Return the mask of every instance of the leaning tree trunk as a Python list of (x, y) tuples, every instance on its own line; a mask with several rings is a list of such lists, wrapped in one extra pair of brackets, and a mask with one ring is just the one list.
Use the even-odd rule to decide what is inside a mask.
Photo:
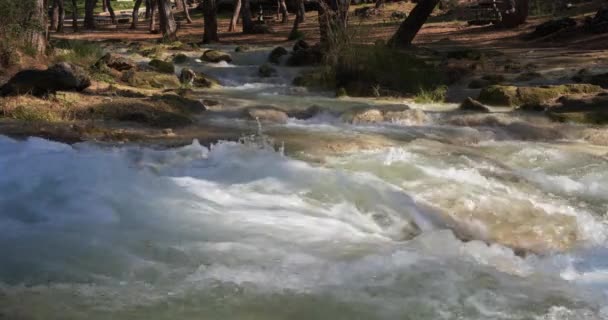
[(74, 32), (77, 32), (79, 28), (78, 27), (78, 15), (77, 0), (72, 0), (72, 27)]
[(85, 29), (87, 29), (91, 30), (96, 28), (96, 26), (94, 16), (94, 12), (97, 2), (97, 0), (85, 0), (85, 14), (84, 25)]
[(58, 13), (59, 11), (58, 18), (56, 32), (61, 33), (63, 32), (64, 27), (65, 13), (64, 0), (56, 0), (56, 1), (58, 8)]
[(241, 10), (242, 1), (240, 0), (236, 0), (235, 2), (235, 6), (234, 10), (230, 23), (228, 31), (230, 32), (234, 32), (236, 28), (238, 20)]
[(27, 33), (27, 41), (30, 47), (39, 55), (44, 55), (46, 51), (47, 41), (47, 19), (48, 13), (46, 3), (46, 1), (42, 0), (37, 0), (32, 4), (34, 5), (33, 9), (29, 18), (30, 22), (38, 27), (33, 29)]
[(111, 0), (101, 0), (103, 1), (107, 4), (107, 8), (109, 12), (111, 18), (112, 24), (116, 24), (117, 23), (116, 18), (116, 16), (111, 3)]
[(288, 21), (288, 12), (285, 0), (279, 0), (279, 9), (281, 16), (281, 23), (286, 24)]
[(304, 2), (303, 0), (296, 0), (296, 18), (295, 16), (293, 27), (290, 33), (288, 40), (294, 40), (298, 37), (299, 25), (304, 22), (305, 11)]
[(173, 42), (178, 40), (177, 35), (177, 25), (174, 18), (169, 0), (157, 0), (160, 20), (160, 29), (163, 36), (163, 40), (169, 42)]
[(248, 0), (242, 0), (242, 5), (241, 12), (243, 29), (243, 33), (247, 34), (251, 34), (255, 32), (255, 29), (251, 13), (250, 1)]
[(203, 7), (204, 5), (204, 28), (203, 43), (210, 43), (219, 41), (218, 33), (217, 14), (217, 5), (216, 0), (204, 0)]
[(156, 33), (156, 13), (158, 6), (158, 1), (162, 1), (160, 0), (150, 0), (150, 10), (149, 25), (149, 29), (150, 33)]
[(389, 42), (389, 45), (397, 47), (407, 47), (411, 45), (413, 40), (435, 8), (440, 0), (420, 0), (406, 19), (400, 26)]
[(187, 23), (190, 24), (193, 22), (193, 21), (189, 13), (189, 8), (186, 0), (175, 0), (182, 3), (183, 9), (186, 19)]
[(52, 3), (50, 15), (50, 29), (52, 30), (56, 30), (58, 24), (59, 16), (59, 10), (57, 2), (57, 0), (52, 0)]
[(130, 28), (131, 29), (136, 29), (139, 21), (139, 10), (141, 6), (143, 0), (136, 0), (133, 8), (132, 15), (132, 22)]

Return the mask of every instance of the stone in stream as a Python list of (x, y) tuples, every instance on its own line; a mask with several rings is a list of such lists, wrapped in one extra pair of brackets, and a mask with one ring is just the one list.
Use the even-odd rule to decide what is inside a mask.
[(0, 88), (0, 96), (31, 94), (37, 96), (42, 96), (55, 93), (58, 91), (82, 91), (91, 85), (91, 81), (87, 72), (77, 65), (65, 62), (61, 62), (50, 67), (46, 70), (25, 70), (19, 72)]
[(177, 53), (173, 58), (173, 62), (176, 64), (182, 64), (186, 63), (189, 59), (186, 55), (182, 53)]
[(310, 47), (310, 45), (304, 40), (300, 40), (296, 41), (293, 47), (292, 51), (296, 52), (296, 51), (309, 49)]
[(216, 79), (212, 77), (201, 72), (197, 73), (196, 72), (196, 76), (194, 79), (193, 84), (195, 87), (204, 88), (212, 88), (220, 85), (220, 82)]
[(282, 124), (287, 123), (288, 119), (287, 113), (283, 110), (275, 107), (269, 106), (258, 106), (254, 107), (246, 108), (245, 113), (248, 118), (252, 120), (257, 120), (263, 123), (273, 123)]
[(181, 84), (184, 85), (191, 86), (194, 84), (194, 80), (196, 77), (196, 73), (192, 70), (188, 68), (185, 68), (181, 71), (179, 79)]
[(232, 58), (230, 54), (217, 50), (206, 50), (203, 54), (200, 59), (203, 61), (214, 63), (218, 63), (223, 61), (228, 63), (232, 62)]
[(95, 63), (94, 68), (99, 69), (103, 69), (104, 65), (112, 69), (119, 71), (124, 71), (136, 68), (136, 64), (132, 61), (111, 53), (107, 53), (103, 56)]
[(266, 64), (261, 65), (258, 70), (258, 75), (263, 78), (266, 78), (274, 76), (277, 72), (277, 70), (269, 64), (268, 63), (264, 63)]
[(342, 121), (353, 124), (368, 124), (384, 122), (390, 122), (401, 123), (409, 125), (420, 125), (428, 121), (426, 114), (422, 110), (409, 108), (407, 105), (382, 105), (380, 106), (374, 106), (358, 107), (352, 108), (342, 113), (341, 117)]
[(288, 54), (288, 53), (287, 49), (284, 48), (279, 46), (279, 47), (274, 48), (269, 55), (268, 60), (271, 63), (275, 64), (279, 64), (280, 62), (281, 57), (282, 57)]
[(547, 108), (548, 114), (551, 119), (562, 122), (572, 122), (590, 124), (608, 124), (608, 95), (602, 94), (595, 95), (597, 96), (575, 98), (565, 97), (558, 99), (557, 104)]

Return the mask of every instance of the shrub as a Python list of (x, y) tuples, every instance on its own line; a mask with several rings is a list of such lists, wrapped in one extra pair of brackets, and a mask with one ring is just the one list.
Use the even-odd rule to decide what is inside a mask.
[(420, 89), (418, 93), (415, 95), (414, 100), (417, 103), (435, 103), (444, 102), (446, 97), (447, 91), (447, 86), (440, 86), (436, 88), (431, 90)]

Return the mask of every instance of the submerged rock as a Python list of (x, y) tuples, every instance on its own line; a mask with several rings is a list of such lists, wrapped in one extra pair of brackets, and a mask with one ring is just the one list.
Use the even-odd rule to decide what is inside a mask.
[(247, 116), (252, 120), (257, 120), (263, 123), (273, 123), (282, 124), (287, 123), (288, 119), (287, 113), (283, 110), (275, 107), (269, 106), (260, 106), (258, 107), (250, 107), (245, 110)]
[(4, 85), (0, 89), (0, 96), (31, 94), (37, 96), (42, 96), (60, 91), (82, 91), (91, 85), (91, 81), (87, 72), (77, 65), (65, 62), (61, 62), (50, 67), (46, 70), (27, 70), (21, 71), (14, 76)]
[(288, 54), (288, 53), (287, 49), (284, 48), (279, 46), (279, 47), (274, 48), (269, 55), (268, 60), (270, 63), (279, 64), (280, 62), (281, 57), (282, 57)]
[(203, 61), (214, 63), (218, 63), (224, 61), (228, 63), (232, 62), (232, 58), (230, 54), (217, 50), (208, 50), (203, 53), (203, 54), (200, 59)]
[(266, 78), (274, 76), (277, 72), (277, 70), (269, 64), (268, 63), (264, 63), (266, 64), (261, 65), (258, 70), (258, 75), (261, 77)]

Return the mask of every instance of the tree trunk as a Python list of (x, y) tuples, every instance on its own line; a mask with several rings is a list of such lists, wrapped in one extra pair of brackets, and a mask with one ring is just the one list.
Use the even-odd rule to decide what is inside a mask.
[(193, 22), (193, 21), (190, 16), (189, 11), (189, 7), (186, 0), (177, 0), (177, 1), (182, 3), (183, 9), (186, 19), (187, 23), (190, 24)]
[(59, 33), (62, 33), (64, 28), (65, 13), (64, 0), (56, 0), (56, 1), (58, 8), (58, 13), (59, 11), (57, 25), (56, 31)]
[(242, 0), (242, 5), (241, 12), (243, 29), (243, 33), (250, 34), (254, 33), (255, 30), (253, 21), (251, 13), (250, 1), (248, 0)]
[(378, 9), (383, 8), (385, 3), (385, 0), (376, 0), (375, 4), (375, 8)]
[(241, 8), (242, 3), (241, 0), (236, 0), (235, 2), (235, 6), (232, 18), (231, 19), (228, 31), (230, 32), (234, 32), (236, 28), (239, 16), (240, 16)]
[(102, 12), (106, 13), (107, 11), (108, 13), (107, 2), (105, 0), (102, 0)]
[(163, 35), (163, 41), (173, 42), (178, 40), (177, 35), (177, 25), (174, 18), (169, 0), (157, 0), (160, 20), (160, 29)]
[(204, 0), (204, 28), (203, 43), (210, 43), (219, 41), (218, 33), (217, 14), (217, 5), (216, 0)]
[(57, 0), (50, 0), (52, 1), (52, 5), (50, 15), (50, 29), (52, 30), (56, 30), (58, 24), (59, 16), (59, 10), (57, 2)]
[(150, 19), (152, 6), (152, 1), (150, 0), (145, 0), (146, 10), (145, 14), (145, 18), (146, 20)]
[(156, 33), (156, 13), (158, 6), (158, 1), (162, 1), (160, 0), (150, 0), (150, 10), (149, 25), (149, 29), (150, 33)]
[(423, 25), (427, 20), (440, 0), (420, 0), (406, 19), (400, 26), (389, 42), (389, 45), (397, 47), (407, 47), (411, 45), (413, 40)]
[(85, 11), (84, 28), (87, 29), (92, 30), (96, 28), (96, 26), (94, 16), (94, 12), (97, 2), (97, 0), (85, 0)]
[(279, 9), (281, 16), (281, 23), (285, 24), (288, 23), (288, 12), (285, 0), (279, 0)]
[(116, 16), (111, 3), (111, 0), (101, 0), (104, 1), (107, 5), (107, 9), (109, 12), (111, 18), (112, 24), (116, 24)]
[(139, 19), (139, 10), (143, 0), (136, 0), (133, 8), (132, 15), (132, 22), (130, 28), (131, 29), (136, 29)]
[(304, 2), (303, 0), (296, 0), (296, 18), (295, 16), (293, 27), (290, 33), (288, 40), (296, 40), (298, 33), (299, 29), (299, 25), (304, 22), (305, 11)]
[(42, 0), (37, 0), (33, 3), (34, 7), (31, 14), (29, 18), (32, 23), (41, 27), (37, 28), (33, 28), (28, 34), (27, 37), (28, 43), (33, 50), (39, 55), (44, 55), (46, 51), (47, 41), (47, 33), (48, 29), (47, 24), (48, 11), (47, 8), (46, 1)]
[(174, 1), (175, 5), (175, 9), (177, 12), (182, 11), (184, 6), (182, 1), (180, 0), (176, 0)]
[(508, 8), (503, 8), (510, 11), (502, 13), (502, 18), (501, 25), (505, 27), (510, 28), (516, 27), (526, 22), (528, 16), (529, 10), (529, 0), (509, 0), (508, 3)]
[(73, 31), (76, 32), (78, 31), (78, 13), (77, 0), (72, 0), (72, 23)]

